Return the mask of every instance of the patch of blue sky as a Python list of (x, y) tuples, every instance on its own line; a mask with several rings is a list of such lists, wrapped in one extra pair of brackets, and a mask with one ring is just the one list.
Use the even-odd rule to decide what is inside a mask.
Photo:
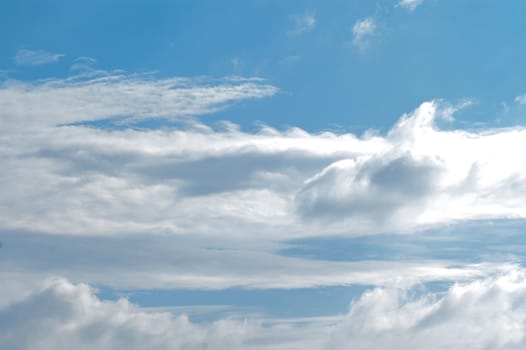
[(181, 310), (185, 307), (191, 319), (197, 322), (207, 322), (227, 316), (256, 315), (275, 318), (310, 317), (326, 316), (345, 313), (351, 301), (359, 296), (370, 287), (362, 285), (353, 285), (349, 286), (338, 286), (291, 289), (266, 289), (262, 290), (238, 288), (230, 288), (222, 290), (198, 290), (188, 289), (166, 290), (114, 290), (106, 288), (99, 288), (98, 294), (101, 299), (108, 300), (114, 300), (125, 297), (132, 302), (143, 307)]
[[(394, 3), (364, 5), (362, 1), (336, 1), (328, 3), (290, 1), (234, 1), (218, 4), (205, 1), (168, 2), (164, 1), (95, 1), (87, 3), (48, 1), (45, 6), (39, 1), (2, 3), (0, 31), (11, 33), (0, 49), (0, 69), (15, 69), (13, 58), (19, 48), (41, 49), (66, 55), (58, 64), (17, 71), (15, 77), (27, 79), (59, 74), (59, 65), (64, 75), (76, 57), (87, 56), (96, 57), (100, 68), (144, 72), (154, 69), (162, 76), (263, 76), (282, 91), (271, 100), (208, 116), (207, 120), (225, 119), (250, 127), (255, 119), (276, 127), (294, 125), (310, 130), (324, 130), (328, 128), (345, 128), (360, 132), (367, 129), (387, 130), (399, 116), (425, 100), (443, 98), (453, 101), (472, 97), (478, 104), (465, 111), (461, 119), (467, 124), (481, 123), (512, 125), (523, 121), (519, 114), (504, 108), (503, 104), (513, 105), (513, 98), (523, 92), (525, 48), (521, 43), (526, 31), (520, 17), (526, 6), (523, 2), (514, 2), (507, 7), (492, 1), (479, 2), (474, 13), (469, 2), (428, 1), (413, 13), (394, 7)], [(377, 23), (377, 30), (367, 51), (360, 53), (351, 46), (353, 22), (371, 16)], [(311, 13), (316, 17), (316, 27), (294, 38), (286, 34), (293, 27), (289, 15)], [(288, 62), (284, 59), (292, 56), (299, 58)]]
[(323, 237), (292, 240), (283, 244), (287, 247), (278, 252), (283, 255), (313, 259), (336, 261), (354, 261), (371, 260), (404, 261), (411, 260), (416, 261), (428, 259), (441, 259), (469, 263), (476, 263), (486, 261), (500, 262), (507, 261), (525, 264), (526, 260), (526, 222), (522, 220), (480, 220), (480, 221), (461, 223), (449, 226), (437, 228), (413, 234), (387, 234), (346, 238), (338, 237)]

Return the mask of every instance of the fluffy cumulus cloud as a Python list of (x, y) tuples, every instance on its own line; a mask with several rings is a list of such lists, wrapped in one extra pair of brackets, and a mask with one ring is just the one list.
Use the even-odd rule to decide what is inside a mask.
[(116, 301), (101, 301), (89, 286), (81, 284), (75, 285), (63, 279), (56, 279), (43, 288), (32, 293), (25, 298), (0, 309), (0, 343), (4, 349), (31, 350), (74, 349), (91, 349), (95, 348), (104, 350), (123, 349), (154, 349), (161, 350), (194, 349), (239, 349), (253, 326), (243, 321), (222, 320), (206, 325), (192, 324), (185, 315), (174, 316), (166, 312), (154, 312), (141, 309), (123, 299)]
[(326, 348), (364, 350), (413, 348), (418, 349), (523, 349), (526, 345), (526, 278), (524, 270), (514, 270), (506, 274), (487, 278), (464, 284), (455, 284), (444, 293), (420, 292), (412, 290), (376, 289), (365, 293), (351, 304), (350, 309), (344, 320), (334, 328), (330, 345)]
[(474, 132), (457, 130), (445, 131), (437, 129), (435, 121), (442, 115), (449, 116), (448, 112), (441, 113), (438, 103), (424, 103), (412, 114), (404, 116), (386, 136), (384, 140), (390, 144), (387, 151), (348, 159), (333, 163), (306, 181), (306, 185), (298, 194), (296, 198), (300, 212), (310, 217), (314, 215), (328, 216), (368, 223), (386, 223), (389, 228), (422, 226), (468, 219), (525, 217), (525, 203), (523, 199), (525, 184), (524, 156), (510, 157), (518, 142), (524, 138), (524, 130), (520, 128)]

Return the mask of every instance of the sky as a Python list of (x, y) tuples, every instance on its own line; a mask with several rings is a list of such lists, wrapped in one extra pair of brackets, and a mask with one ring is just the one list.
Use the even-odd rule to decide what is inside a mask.
[(526, 27), (522, 24), (526, 3), (521, 1), (461, 0), (296, 1), (260, 0), (241, 1), (95, 0), (91, 2), (11, 0), (0, 2), (0, 251), (0, 347), (14, 350), (89, 349), (357, 349), (523, 349), (526, 345), (526, 154), (520, 150), (526, 147)]

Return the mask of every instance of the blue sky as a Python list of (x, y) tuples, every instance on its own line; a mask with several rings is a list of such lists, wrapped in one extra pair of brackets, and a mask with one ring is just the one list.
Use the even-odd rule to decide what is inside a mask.
[(131, 349), (409, 349), (521, 349), (526, 343), (526, 276), (524, 248), (526, 181), (525, 77), (526, 33), (523, 2), (422, 0), (348, 1), (95, 1), (87, 2), (57, 1), (4, 1), (0, 6), (0, 159), (0, 274), (4, 287), (0, 294), (0, 347), (39, 350), (68, 348)]
[[(271, 100), (245, 105), (208, 118), (213, 121), (222, 117), (249, 126), (256, 120), (278, 127), (293, 125), (314, 131), (340, 127), (361, 131), (370, 128), (387, 130), (399, 117), (423, 101), (438, 98), (454, 101), (471, 97), (477, 104), (463, 114), (463, 121), (468, 123), (500, 121), (507, 125), (520, 123), (520, 115), (503, 111), (503, 103), (512, 104), (514, 96), (524, 93), (523, 83), (525, 50), (521, 17), (525, 5), (518, 2), (505, 6), (493, 1), (480, 2), (475, 12), (470, 1), (427, 1), (411, 12), (392, 1), (369, 2), (357, 1), (334, 1), (329, 4), (305, 1), (232, 1), (215, 5), (206, 1), (95, 1), (83, 4), (61, 1), (3, 3), (2, 31), (7, 33), (0, 51), (4, 69), (13, 70), (12, 76), (27, 79), (69, 74), (68, 70), (77, 57), (88, 56), (97, 59), (97, 69), (123, 69), (130, 72), (156, 71), (159, 76), (207, 76), (222, 77), (227, 75), (262, 76), (281, 88), (281, 93)], [(42, 50), (65, 55), (55, 65), (23, 70), (16, 67), (12, 57), (20, 49)], [(353, 23), (369, 17), (377, 24), (363, 51), (353, 46)], [(316, 19), (313, 28), (299, 34), (293, 34), (296, 24), (294, 17), (311, 16)]]

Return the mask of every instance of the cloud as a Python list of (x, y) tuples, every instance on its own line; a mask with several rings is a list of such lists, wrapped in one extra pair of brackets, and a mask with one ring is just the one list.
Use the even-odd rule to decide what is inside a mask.
[(301, 15), (290, 15), (289, 20), (293, 22), (293, 28), (288, 31), (289, 36), (298, 36), (314, 29), (316, 25), (316, 19), (314, 15), (310, 14), (303, 14)]
[(441, 114), (438, 103), (425, 103), (412, 114), (404, 116), (385, 138), (393, 147), (388, 151), (369, 156), (355, 157), (335, 162), (306, 181), (305, 187), (299, 191), (296, 200), (300, 214), (310, 218), (316, 215), (342, 219), (388, 231), (406, 228), (464, 220), (480, 219), (489, 217), (516, 218), (526, 215), (521, 197), (525, 187), (525, 174), (521, 165), (524, 160), (509, 156), (525, 131), (521, 128), (490, 130), (476, 133), (464, 131), (441, 131), (436, 128), (435, 121)]
[[(514, 265), (495, 263), (459, 265), (457, 261), (423, 259), (408, 261), (363, 260), (359, 261), (330, 261), (284, 256), (277, 253), (282, 245), (268, 241), (269, 237), (228, 237), (229, 233), (225, 231), (225, 236), (197, 237), (190, 232), (185, 235), (168, 235), (157, 232), (129, 234), (119, 237), (48, 235), (26, 232), (0, 233), (5, 244), (2, 250), (0, 274), (4, 286), (3, 301), (17, 298), (22, 287), (31, 286), (31, 282), (58, 275), (73, 281), (105, 286), (120, 290), (147, 289), (185, 289), (218, 290), (229, 288), (262, 289), (283, 289), (349, 285), (404, 286), (433, 281), (452, 281), (467, 280), (510, 268)], [(251, 231), (263, 234), (258, 227)]]
[(159, 79), (146, 75), (128, 75), (122, 72), (91, 72), (94, 74), (72, 76), (66, 79), (51, 79), (33, 83), (11, 80), (7, 80), (0, 85), (0, 117), (10, 127), (19, 123), (31, 126), (53, 125), (120, 117), (142, 119), (155, 117), (171, 119), (194, 116), (211, 113), (222, 109), (234, 102), (249, 99), (267, 97), (276, 93), (277, 89), (256, 79), (222, 79), (214, 82), (206, 79), (174, 78)]
[(161, 350), (190, 349), (239, 349), (251, 331), (251, 325), (245, 322), (225, 319), (207, 325), (191, 323), (185, 315), (176, 316), (166, 313), (147, 311), (135, 306), (124, 299), (116, 301), (103, 301), (97, 298), (89, 286), (82, 284), (75, 285), (63, 279), (57, 279), (49, 282), (47, 286), (31, 294), (25, 298), (0, 310), (0, 343), (4, 348), (13, 349), (49, 350), (58, 348), (93, 349), (156, 349)]
[(514, 150), (524, 142), (524, 130), (520, 127), (479, 131), (441, 130), (437, 125), (441, 118), (450, 119), (454, 109), (441, 102), (428, 102), (406, 115), (385, 135), (359, 137), (352, 134), (312, 133), (296, 128), (280, 131), (265, 126), (253, 133), (242, 131), (231, 123), (211, 127), (194, 119), (159, 130), (138, 130), (127, 126), (99, 128), (69, 124), (86, 120), (110, 119), (125, 115), (137, 119), (160, 117), (178, 120), (215, 111), (240, 100), (271, 96), (278, 89), (259, 80), (221, 80), (215, 85), (208, 81), (175, 78), (157, 79), (151, 77), (108, 74), (96, 77), (55, 80), (34, 83), (6, 81), (0, 89), (0, 116), (4, 126), (0, 132), (0, 149), (4, 171), (0, 173), (1, 204), (0, 229), (67, 234), (115, 235), (133, 232), (156, 232), (243, 237), (249, 232), (275, 240), (304, 236), (343, 234), (348, 235), (412, 231), (459, 221), (487, 218), (526, 218), (524, 157)]
[(56, 54), (52, 53), (42, 50), (35, 50), (21, 49), (17, 51), (14, 60), (15, 64), (21, 66), (37, 66), (59, 62), (57, 61), (65, 55), (62, 54)]
[(397, 6), (402, 7), (412, 12), (413, 11), (419, 6), (423, 3), (423, 0), (400, 0)]
[(267, 319), (256, 316), (246, 319), (231, 317), (205, 323), (192, 323), (185, 314), (175, 314), (136, 306), (124, 299), (113, 301), (99, 299), (92, 288), (84, 284), (74, 284), (64, 279), (52, 279), (19, 300), (0, 308), (0, 344), (9, 349), (45, 350), (59, 348), (96, 349), (151, 349), (166, 350), (196, 348), (219, 349), (277, 349), (300, 348), (311, 350), (351, 348), (361, 350), (418, 348), (423, 349), (475, 349), (518, 350), (526, 346), (526, 275), (523, 269), (517, 268), (507, 272), (452, 285), (445, 290), (433, 291), (424, 286), (409, 288), (375, 288), (365, 292), (351, 303), (347, 314), (295, 319)]
[(418, 349), (522, 349), (526, 344), (526, 309), (524, 305), (526, 298), (526, 276), (524, 270), (518, 269), (505, 274), (474, 281), (466, 284), (455, 284), (444, 293), (428, 292), (423, 293), (416, 290), (392, 289), (375, 289), (367, 292), (351, 304), (349, 311), (344, 320), (333, 331), (332, 340), (325, 348), (368, 350), (392, 348), (397, 349), (413, 348)]
[(369, 40), (375, 32), (377, 27), (374, 19), (371, 17), (356, 21), (352, 28), (353, 38), (352, 42), (357, 48), (364, 49), (368, 46)]
[(517, 96), (514, 100), (515, 103), (523, 105), (524, 104), (526, 104), (526, 94), (521, 95)]
[(92, 57), (82, 56), (75, 59), (73, 64), (70, 66), (70, 70), (73, 71), (80, 71), (91, 72), (95, 73), (96, 72), (93, 67), (93, 65), (98, 61)]

